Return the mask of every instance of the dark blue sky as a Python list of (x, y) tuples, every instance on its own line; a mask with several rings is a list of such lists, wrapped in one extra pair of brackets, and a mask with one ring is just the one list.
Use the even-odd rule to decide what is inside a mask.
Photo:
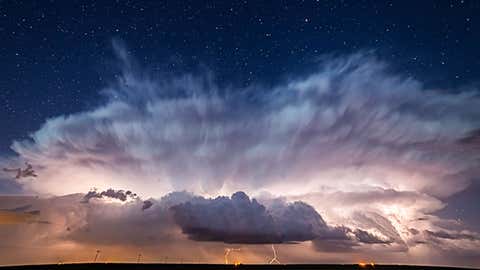
[(480, 1), (231, 1), (134, 1), (0, 1), (0, 63), (2, 72), (0, 76), (0, 121), (3, 127), (0, 142), (0, 153), (6, 153), (12, 140), (22, 138), (39, 127), (49, 117), (76, 112), (97, 103), (99, 90), (113, 79), (111, 39), (116, 38), (123, 40), (142, 65), (153, 71), (180, 72), (197, 69), (203, 65), (213, 71), (219, 83), (246, 85), (256, 82), (272, 84), (288, 75), (301, 74), (315, 67), (320, 55), (335, 53), (351, 53), (363, 49), (374, 50), (403, 73), (417, 78), (433, 87), (445, 87), (475, 84), (480, 74), (479, 23)]
[[(26, 231), (23, 226), (0, 233), (0, 238), (9, 240), (0, 245), (0, 263), (41, 262), (51, 254), (66, 262), (83, 258), (69, 248), (65, 257), (51, 247), (78, 246), (85, 251), (101, 249), (104, 243), (116, 243), (140, 251), (140, 247), (155, 246), (153, 261), (161, 254), (179, 258), (185, 255), (207, 258), (209, 262), (223, 262), (226, 243), (253, 243), (245, 235), (264, 240), (263, 244), (299, 240), (294, 237), (285, 237), (284, 227), (312, 245), (284, 245), (304, 250), (279, 249), (283, 262), (351, 262), (361, 257), (391, 263), (480, 266), (480, 246), (480, 83), (480, 1), (404, 1), (292, 1), (178, 1), (0, 1), (0, 169), (0, 209), (10, 209), (12, 194), (40, 195), (29, 211), (45, 206), (38, 222), (54, 224)], [(186, 191), (206, 197), (199, 208), (178, 208), (180, 217), (170, 224), (161, 197), (175, 196), (174, 191)], [(139, 194), (132, 204), (111, 204), (101, 196), (121, 199), (125, 189)], [(79, 204), (80, 194), (98, 187), (93, 205)], [(272, 223), (266, 213), (288, 213)], [(271, 256), (269, 245), (263, 253), (254, 252), (257, 259)], [(139, 198), (148, 198), (154, 206), (147, 211)], [(217, 241), (216, 246), (204, 246), (195, 240)], [(266, 194), (264, 207), (246, 196), (259, 199)], [(27, 143), (11, 143), (28, 138), (35, 131), (35, 138)], [(179, 232), (163, 239), (163, 230)], [(232, 198), (207, 199), (236, 193)], [(37, 244), (39, 253), (27, 253)], [(22, 253), (10, 246), (27, 248)], [(22, 171), (24, 161), (32, 165)], [(190, 223), (192, 212), (199, 215)], [(221, 211), (218, 205), (231, 205)], [(280, 231), (281, 238), (270, 238)], [(180, 77), (192, 73), (199, 76)], [(111, 224), (120, 225), (111, 231)], [(322, 257), (322, 252), (334, 252)]]

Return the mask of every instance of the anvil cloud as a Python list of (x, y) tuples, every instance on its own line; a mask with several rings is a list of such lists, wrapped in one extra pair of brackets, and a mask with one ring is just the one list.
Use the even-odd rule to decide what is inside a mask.
[[(35, 165), (39, 178), (21, 184), (25, 192), (43, 195), (60, 196), (86, 191), (92, 188), (133, 190), (143, 197), (159, 198), (171, 192), (184, 190), (207, 197), (228, 194), (241, 190), (256, 198), (262, 206), (271, 209), (282, 200), (286, 202), (301, 201), (315, 212), (323, 223), (323, 230), (333, 230), (322, 239), (322, 235), (306, 236), (301, 239), (275, 238), (275, 242), (312, 240), (312, 250), (347, 252), (354, 250), (369, 253), (379, 245), (389, 252), (423, 254), (439, 246), (445, 251), (464, 249), (473, 254), (480, 249), (480, 243), (477, 233), (465, 230), (460, 222), (440, 218), (434, 213), (444, 207), (447, 198), (467, 188), (471, 182), (478, 180), (479, 162), (478, 132), (480, 128), (480, 97), (473, 91), (451, 91), (447, 89), (427, 89), (420, 81), (396, 73), (392, 67), (366, 52), (341, 57), (325, 57), (316, 72), (303, 76), (292, 77), (271, 87), (257, 85), (246, 88), (219, 87), (211, 76), (191, 75), (159, 78), (138, 67), (125, 48), (115, 43), (116, 52), (122, 61), (122, 77), (102, 91), (106, 101), (94, 109), (50, 119), (27, 140), (15, 141), (11, 147), (18, 156), (5, 158), (2, 163), (11, 165), (25, 160)], [(206, 198), (201, 205), (179, 204), (175, 220), (191, 239), (227, 242), (241, 242), (219, 233), (216, 227), (211, 230), (199, 230), (186, 218), (192, 216), (217, 218), (211, 212), (218, 204)], [(258, 215), (259, 226), (275, 226), (275, 222), (290, 219), (288, 212), (270, 218), (254, 212), (252, 219)], [(155, 203), (151, 208), (134, 214), (139, 216), (155, 209)], [(234, 237), (243, 237), (239, 226)], [(259, 231), (242, 231), (248, 235)], [(91, 239), (83, 236), (76, 239)]]

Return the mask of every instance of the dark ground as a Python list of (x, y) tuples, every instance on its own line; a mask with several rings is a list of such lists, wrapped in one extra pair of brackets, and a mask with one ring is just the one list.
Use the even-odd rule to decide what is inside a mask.
[(81, 263), (77, 264), (61, 264), (39, 265), (11, 266), (6, 266), (0, 267), (0, 270), (22, 270), (26, 269), (43, 270), (57, 269), (60, 270), (78, 270), (82, 269), (97, 270), (126, 269), (140, 269), (177, 270), (243, 270), (265, 270), (269, 269), (278, 270), (295, 270), (299, 269), (312, 270), (370, 270), (374, 269), (379, 270), (436, 270), (447, 269), (451, 270), (458, 269), (470, 269), (468, 268), (438, 267), (434, 266), (416, 266), (394, 265), (367, 265), (363, 266), (357, 265), (344, 265), (336, 264), (326, 265), (328, 264), (314, 265), (303, 264), (297, 265), (293, 264), (283, 265), (251, 265), (253, 264), (244, 265), (205, 264), (154, 264), (112, 263)]

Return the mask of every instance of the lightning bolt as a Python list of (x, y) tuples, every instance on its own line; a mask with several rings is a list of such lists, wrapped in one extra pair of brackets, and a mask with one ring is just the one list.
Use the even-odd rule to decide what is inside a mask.
[(277, 255), (276, 250), (273, 244), (271, 246), (273, 253), (273, 257), (269, 262), (269, 264), (278, 263), (276, 264), (281, 264), (279, 260), (277, 259)]
[(225, 264), (228, 264), (228, 255), (231, 253), (229, 252), (236, 251), (240, 251), (240, 248), (227, 248), (226, 247), (224, 256), (225, 262)]

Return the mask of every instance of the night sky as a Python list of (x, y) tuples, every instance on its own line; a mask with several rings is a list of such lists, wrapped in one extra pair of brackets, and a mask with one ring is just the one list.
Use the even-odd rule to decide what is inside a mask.
[(360, 50), (374, 50), (397, 69), (434, 87), (445, 86), (467, 86), (476, 83), (480, 75), (479, 22), (475, 17), (480, 11), (480, 4), (476, 1), (315, 1), (280, 1), (276, 2), (246, 1), (224, 1), (210, 2), (198, 1), (112, 2), (82, 1), (73, 3), (62, 1), (2, 1), (0, 7), (0, 34), (2, 38), (0, 57), (2, 68), (0, 99), (0, 120), (8, 129), (3, 130), (0, 145), (1, 151), (8, 151), (11, 141), (22, 137), (38, 128), (46, 118), (79, 111), (95, 104), (99, 97), (98, 90), (105, 86), (115, 73), (111, 68), (112, 55), (111, 38), (122, 39), (139, 62), (153, 71), (175, 73), (193, 70), (206, 66), (213, 71), (218, 82), (246, 86), (255, 83), (271, 83), (290, 74), (301, 74), (316, 67), (321, 55), (351, 53)]
[(103, 261), (133, 261), (139, 251), (146, 261), (189, 261), (223, 263), (228, 250), (232, 251), (229, 262), (266, 263), (275, 247), (282, 263), (349, 263), (366, 262), (480, 266), (480, 49), (480, 1), (19, 1), (0, 1), (0, 168), (0, 264), (90, 261), (99, 249)]

